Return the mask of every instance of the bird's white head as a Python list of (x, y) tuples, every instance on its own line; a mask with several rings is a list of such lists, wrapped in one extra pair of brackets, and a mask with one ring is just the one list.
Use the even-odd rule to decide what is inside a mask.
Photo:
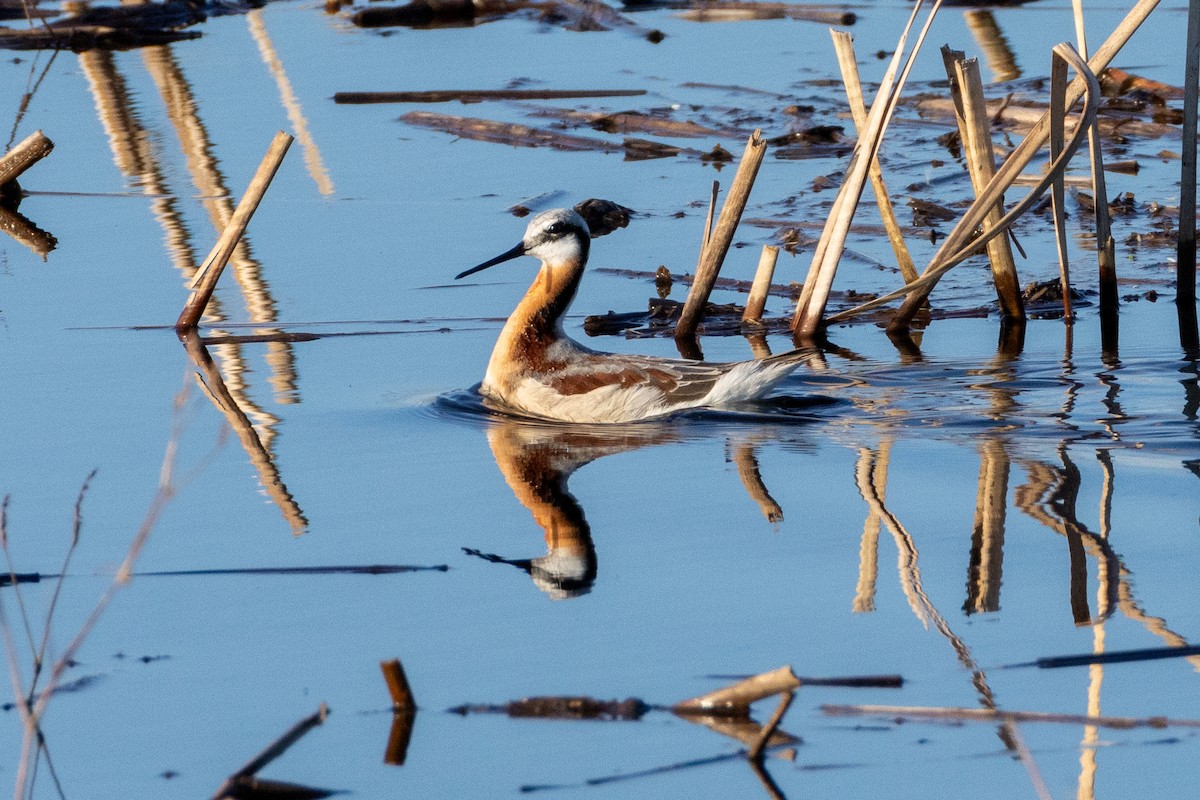
[(522, 255), (532, 255), (550, 264), (563, 264), (572, 263), (582, 267), (587, 258), (590, 242), (590, 233), (587, 223), (578, 213), (570, 209), (554, 209), (537, 214), (529, 223), (522, 241), (516, 246), (502, 254), (457, 275), (458, 279)]

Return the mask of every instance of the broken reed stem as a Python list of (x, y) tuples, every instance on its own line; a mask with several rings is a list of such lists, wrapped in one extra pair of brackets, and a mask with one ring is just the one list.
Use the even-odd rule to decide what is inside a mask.
[(391, 698), (394, 712), (398, 712), (415, 709), (416, 703), (401, 663), (398, 658), (379, 663)]
[[(879, 162), (873, 158), (869, 168), (869, 174), (880, 215), (902, 276), (906, 283), (917, 278), (918, 274), (907, 246), (884, 180)], [(833, 41), (848, 99), (851, 112), (857, 135), (861, 137), (867, 124), (868, 115), (856, 59), (853, 48), (853, 36), (845, 31), (831, 30)]]
[(1185, 335), (1183, 315), (1181, 317), (1181, 339), (1192, 342), (1197, 339), (1195, 318), (1197, 235), (1196, 221), (1197, 199), (1197, 149), (1198, 95), (1200, 91), (1200, 5), (1190, 1), (1189, 7), (1185, 67), (1184, 119), (1182, 129), (1181, 191), (1177, 251), (1176, 303), (1180, 308), (1187, 307), (1191, 323)]
[(894, 112), (899, 94), (943, 0), (936, 0), (897, 79), (896, 76), (907, 38), (924, 0), (918, 0), (898, 43), (895, 53), (882, 81), (869, 114), (865, 132), (859, 138), (849, 167), (814, 254), (812, 265), (792, 322), (794, 337), (798, 342), (814, 339), (823, 324), (822, 320), (836, 271), (863, 188), (870, 164), (874, 159), (887, 126)]
[[(1064, 318), (1064, 322), (1069, 324), (1073, 318), (1070, 294), (1069, 261), (1065, 216), (1065, 170), (1053, 171), (1052, 194), (1052, 205), (1057, 253), (1060, 267), (1060, 279)], [(1048, 135), (1050, 160), (1054, 162), (1064, 149), (1066, 108), (1065, 102), (1067, 63), (1055, 53), (1052, 57), (1049, 100), (1050, 125)]]
[(795, 691), (790, 690), (782, 694), (780, 702), (769, 720), (764, 726), (747, 753), (747, 758), (754, 762), (761, 762), (763, 754), (768, 742), (777, 729), (781, 721), (794, 699)]
[(732, 185), (729, 190), (714, 229), (702, 252), (695, 276), (676, 329), (675, 336), (677, 340), (693, 340), (704, 306), (708, 300), (724, 259), (731, 245), (756, 176), (765, 154), (766, 144), (761, 135), (761, 131), (756, 129), (749, 138)]
[[(953, 63), (953, 81), (959, 88), (963, 110), (960, 130), (964, 133), (963, 150), (967, 160), (973, 186), (978, 196), (995, 174), (995, 163), (991, 132), (977, 59), (958, 58)], [(989, 241), (986, 246), (1000, 308), (1004, 317), (1014, 321), (1025, 320), (1023, 299), (1012, 251), (1007, 237), (997, 236)], [(985, 217), (984, 226), (995, 226), (1003, 216), (1003, 194)]]
[(1160, 728), (1175, 727), (1200, 728), (1200, 720), (1182, 719), (1172, 719), (1160, 716), (1142, 718), (1126, 717), (1113, 717), (1022, 711), (1010, 711), (976, 708), (888, 706), (884, 705), (821, 705), (822, 712), (830, 716), (877, 716), (901, 719), (941, 719), (986, 722), (1002, 721), (1009, 722), (1040, 722), (1074, 724), (1123, 729), (1142, 727)]
[(15, 180), (35, 163), (49, 154), (54, 149), (54, 144), (41, 130), (37, 130), (15, 146), (0, 159), (0, 187), (3, 187)]
[(720, 187), (719, 181), (714, 180), (711, 189), (710, 202), (708, 208), (701, 246), (701, 254), (699, 261), (703, 259), (704, 250), (706, 249), (711, 238), (715, 209)]
[(748, 714), (750, 704), (765, 697), (796, 689), (801, 686), (801, 680), (795, 675), (790, 666), (784, 666), (772, 671), (753, 676), (730, 686), (681, 702), (672, 707), (673, 712), (683, 714), (722, 714), (730, 716), (744, 716)]
[[(982, 219), (981, 209), (971, 207), (948, 237), (923, 273), (918, 285), (906, 289), (907, 296), (887, 328), (893, 332), (907, 331), (913, 319), (942, 275), (958, 262), (957, 255)], [(1095, 75), (1103, 71), (1122, 47), (1158, 4), (1160, 0), (1140, 0), (1085, 65), (1068, 87), (1064, 104), (1069, 108), (1086, 93), (1091, 97), (1081, 119), (1092, 117), (1096, 101)], [(1047, 140), (1049, 131), (1049, 112), (1047, 110), (1003, 163), (992, 183), (1007, 188)], [(843, 313), (840, 318), (859, 313), (888, 300), (880, 299)], [(1072, 155), (1083, 130), (1082, 122), (1077, 128), (1067, 149)], [(1049, 182), (1045, 180), (1029, 194), (1034, 200), (1044, 191)], [(1029, 200), (1017, 205), (1023, 213), (1033, 202)], [(1011, 209), (1005, 219), (1016, 217)], [(1062, 165), (1052, 165), (1052, 170)]]
[(205, 261), (197, 272), (192, 291), (175, 325), (176, 330), (180, 332), (195, 328), (214, 291), (220, 276), (271, 182), (293, 140), (292, 136), (281, 131), (276, 134), (269, 149), (225, 229)]
[(778, 258), (779, 247), (766, 244), (763, 248), (755, 275), (745, 306), (743, 317), (743, 322), (760, 322), (765, 308), (765, 304), (770, 288)]

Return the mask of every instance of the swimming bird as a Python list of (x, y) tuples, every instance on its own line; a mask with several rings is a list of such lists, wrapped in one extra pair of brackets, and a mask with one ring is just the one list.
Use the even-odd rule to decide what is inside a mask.
[(588, 257), (591, 240), (587, 222), (571, 209), (555, 209), (538, 214), (529, 223), (521, 242), (511, 249), (455, 276), (456, 280), (527, 254), (541, 259), (541, 269), (500, 333), (479, 391), (485, 397), (522, 414), (553, 420), (586, 423), (624, 423), (660, 417), (684, 410), (700, 408), (726, 408), (760, 399), (810, 355), (798, 350), (758, 360), (730, 363), (713, 363), (594, 351), (574, 341), (563, 330), (562, 319), (577, 292)]

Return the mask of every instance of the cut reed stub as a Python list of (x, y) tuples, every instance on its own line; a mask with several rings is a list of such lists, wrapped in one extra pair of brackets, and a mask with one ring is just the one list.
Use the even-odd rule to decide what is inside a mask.
[(380, 662), (380, 666), (392, 701), (393, 710), (397, 712), (415, 710), (416, 706), (415, 700), (402, 665), (399, 659)]
[(0, 158), (0, 201), (15, 207), (23, 195), (15, 180), (33, 165), (53, 151), (54, 143), (39, 130), (28, 136)]

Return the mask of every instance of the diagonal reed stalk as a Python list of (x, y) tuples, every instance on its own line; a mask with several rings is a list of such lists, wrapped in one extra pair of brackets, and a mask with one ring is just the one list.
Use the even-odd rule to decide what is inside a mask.
[[(918, 274), (904, 238), (904, 234), (898, 221), (877, 159), (873, 159), (870, 164), (869, 173), (881, 218), (903, 279), (907, 282), (917, 278)], [(853, 36), (847, 31), (830, 30), (857, 135), (863, 137), (867, 124), (868, 115), (856, 59), (853, 48)]]
[(892, 59), (881, 83), (867, 120), (865, 133), (860, 136), (843, 182), (814, 253), (813, 261), (792, 321), (794, 336), (799, 341), (814, 339), (820, 328), (835, 274), (868, 173), (868, 168), (874, 159), (899, 98), (900, 93), (942, 0), (935, 0), (915, 45), (901, 69), (900, 63), (905, 51), (907, 39), (925, 0), (918, 0), (902, 33)]

